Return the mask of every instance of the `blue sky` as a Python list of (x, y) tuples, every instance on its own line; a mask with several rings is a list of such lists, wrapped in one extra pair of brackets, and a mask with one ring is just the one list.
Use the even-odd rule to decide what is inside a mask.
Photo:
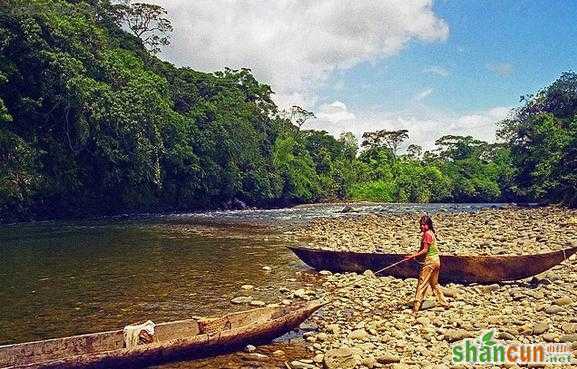
[(442, 110), (449, 110), (460, 113), (486, 110), (496, 106), (514, 106), (518, 104), (520, 95), (534, 92), (554, 81), (562, 72), (577, 68), (577, 1), (452, 1), (436, 1), (433, 6), (434, 12), (449, 25), (449, 34), (446, 41), (432, 43), (413, 40), (395, 56), (381, 59), (376, 63), (365, 62), (353, 68), (335, 73), (321, 90), (322, 101), (342, 101), (353, 110), (379, 106), (385, 110), (402, 110), (410, 104), (413, 97), (424, 91), (432, 91), (423, 99), (429, 105)]
[(257, 79), (272, 86), (279, 106), (299, 105), (314, 112), (318, 119), (308, 122), (303, 128), (323, 129), (336, 136), (348, 130), (359, 136), (366, 131), (382, 129), (409, 129), (410, 142), (433, 149), (435, 139), (447, 134), (469, 135), (488, 141), (495, 141), (496, 122), (506, 117), (511, 108), (517, 106), (521, 95), (533, 93), (553, 82), (562, 72), (577, 69), (577, 25), (577, 1), (545, 1), (401, 0), (345, 2), (341, 0), (253, 0), (152, 0), (166, 8), (175, 28), (171, 45), (160, 56), (176, 64), (206, 71), (245, 67), (251, 68)]

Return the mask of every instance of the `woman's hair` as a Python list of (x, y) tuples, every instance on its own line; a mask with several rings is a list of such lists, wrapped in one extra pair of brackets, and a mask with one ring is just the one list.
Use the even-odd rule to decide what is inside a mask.
[(428, 225), (428, 227), (436, 236), (436, 232), (433, 223), (432, 219), (429, 215), (425, 214), (426, 215), (421, 216), (419, 223)]

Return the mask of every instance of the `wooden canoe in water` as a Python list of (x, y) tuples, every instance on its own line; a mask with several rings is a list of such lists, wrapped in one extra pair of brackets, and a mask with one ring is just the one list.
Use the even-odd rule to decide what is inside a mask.
[(260, 308), (226, 315), (220, 318), (206, 319), (193, 319), (157, 324), (155, 328), (155, 335), (157, 342), (139, 345), (131, 349), (125, 348), (122, 330), (81, 335), (13, 345), (0, 346), (0, 368), (41, 368), (45, 369), (82, 368), (140, 368), (164, 362), (205, 356), (228, 351), (252, 343), (264, 342), (280, 336), (297, 327), (325, 303), (312, 301), (297, 306)]
[[(533, 276), (543, 272), (562, 262), (577, 252), (577, 247), (572, 247), (564, 250), (539, 254), (519, 256), (461, 256), (441, 255), (440, 281), (444, 283), (450, 282), (461, 283), (489, 283), (518, 280)], [(304, 263), (317, 270), (328, 270), (334, 272), (363, 272), (367, 270), (376, 271), (403, 260), (404, 254), (368, 253), (327, 250), (296, 246), (289, 247)], [(419, 264), (415, 260), (404, 262), (381, 273), (379, 275), (403, 278), (418, 278)]]

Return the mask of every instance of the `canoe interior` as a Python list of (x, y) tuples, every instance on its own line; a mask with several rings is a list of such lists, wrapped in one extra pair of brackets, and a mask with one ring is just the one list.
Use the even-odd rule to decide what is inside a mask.
[[(559, 264), (577, 252), (577, 247), (573, 247), (563, 250), (533, 255), (513, 256), (463, 256), (441, 255), (441, 269), (439, 278), (442, 283), (491, 283), (524, 279), (541, 273)], [(304, 262), (311, 267), (318, 270), (328, 270), (334, 272), (363, 272), (367, 270), (376, 271), (403, 260), (405, 254), (367, 253), (317, 249), (299, 246), (288, 247)], [(402, 263), (379, 274), (383, 276), (392, 276), (400, 278), (418, 278), (419, 265), (415, 260)]]
[[(18, 367), (35, 363), (46, 363), (64, 358), (69, 358), (79, 356), (102, 355), (123, 350), (127, 351), (124, 346), (123, 330), (111, 331), (60, 338), (12, 345), (0, 346), (0, 368)], [(165, 345), (177, 340), (189, 340), (196, 338), (200, 341), (206, 340), (209, 335), (222, 332), (240, 330), (244, 327), (253, 327), (283, 317), (296, 308), (284, 307), (265, 307), (226, 315), (218, 318), (207, 318), (191, 319), (157, 324), (155, 328), (156, 344)]]

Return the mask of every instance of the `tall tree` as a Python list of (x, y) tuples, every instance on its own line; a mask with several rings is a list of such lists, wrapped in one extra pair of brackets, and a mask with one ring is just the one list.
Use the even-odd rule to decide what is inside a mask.
[(409, 138), (408, 130), (382, 130), (371, 132), (365, 132), (362, 137), (363, 138), (362, 147), (366, 149), (373, 149), (385, 147), (390, 150), (394, 157), (396, 157), (398, 152), (399, 147), (405, 140)]
[(173, 30), (170, 20), (166, 17), (167, 13), (165, 9), (158, 5), (136, 2), (129, 0), (123, 0), (120, 4), (114, 5), (114, 9), (117, 16), (118, 21), (129, 29), (131, 33), (140, 39), (150, 52), (155, 53), (160, 52), (162, 46), (168, 46), (170, 34)]
[(288, 111), (283, 111), (282, 117), (289, 120), (289, 121), (300, 129), (301, 129), (304, 124), (310, 119), (314, 119), (315, 117), (314, 113), (306, 110), (296, 105), (291, 107)]

